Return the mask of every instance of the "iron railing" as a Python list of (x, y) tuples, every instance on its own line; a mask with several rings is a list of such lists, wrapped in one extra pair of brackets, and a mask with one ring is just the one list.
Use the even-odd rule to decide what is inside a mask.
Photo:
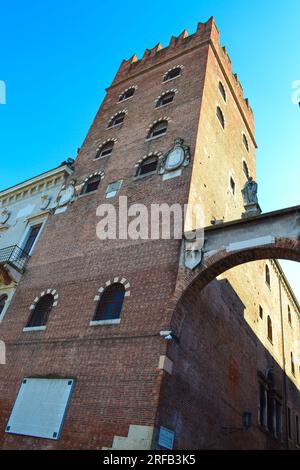
[(8, 264), (10, 265), (18, 271), (22, 273), (24, 272), (25, 268), (25, 266), (29, 258), (29, 255), (17, 245), (12, 245), (14, 246), (11, 246), (0, 249), (0, 265)]

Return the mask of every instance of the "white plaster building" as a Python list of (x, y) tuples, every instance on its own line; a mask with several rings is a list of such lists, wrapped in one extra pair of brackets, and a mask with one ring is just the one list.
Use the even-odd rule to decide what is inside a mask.
[(32, 253), (49, 215), (51, 211), (57, 204), (56, 199), (66, 179), (73, 171), (71, 166), (72, 160), (65, 162), (60, 166), (0, 192), (0, 323), (6, 313), (19, 281), (26, 268), (26, 264)]

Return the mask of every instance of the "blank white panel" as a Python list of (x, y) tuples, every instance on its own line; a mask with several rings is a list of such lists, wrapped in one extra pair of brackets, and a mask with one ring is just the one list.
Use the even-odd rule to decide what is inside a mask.
[(71, 395), (74, 384), (74, 380), (70, 379), (41, 379), (25, 378), (22, 384), (9, 420), (6, 428), (6, 432), (10, 433), (57, 440), (59, 437), (64, 418)]

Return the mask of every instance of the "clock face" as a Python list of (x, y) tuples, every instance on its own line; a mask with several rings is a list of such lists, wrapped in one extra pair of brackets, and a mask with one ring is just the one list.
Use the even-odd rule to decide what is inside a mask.
[(166, 165), (166, 169), (170, 171), (171, 170), (173, 170), (177, 168), (183, 163), (184, 159), (184, 151), (181, 147), (177, 147), (170, 152), (167, 158)]

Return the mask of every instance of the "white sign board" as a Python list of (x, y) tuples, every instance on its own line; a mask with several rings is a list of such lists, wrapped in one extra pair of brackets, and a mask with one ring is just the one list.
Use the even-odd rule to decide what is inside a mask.
[(160, 427), (159, 438), (159, 445), (167, 449), (171, 450), (173, 449), (174, 439), (174, 432), (166, 428), (162, 427)]
[(25, 378), (22, 383), (12, 412), (6, 428), (6, 432), (10, 433), (57, 440), (59, 437), (74, 383), (73, 379), (61, 379)]

